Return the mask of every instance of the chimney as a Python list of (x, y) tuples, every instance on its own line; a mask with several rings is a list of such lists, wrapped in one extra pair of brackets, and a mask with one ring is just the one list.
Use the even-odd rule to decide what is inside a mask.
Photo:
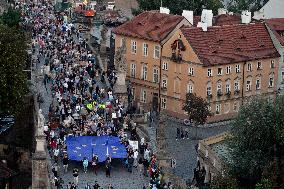
[(219, 8), (218, 11), (218, 15), (227, 14), (227, 9), (221, 8)]
[(162, 13), (169, 14), (170, 12), (170, 10), (169, 9), (164, 7), (160, 7), (160, 13)]
[(242, 10), (242, 15), (241, 16), (242, 22), (243, 24), (247, 24), (251, 22), (251, 12), (250, 12), (247, 10), (243, 11)]
[(207, 31), (207, 25), (208, 27), (207, 23), (199, 22), (198, 21), (197, 27), (201, 27), (203, 31)]
[(182, 16), (187, 19), (190, 23), (192, 26), (193, 24), (193, 11), (183, 10)]
[(202, 12), (201, 18), (201, 22), (206, 23), (207, 23), (208, 28), (209, 27), (212, 26), (213, 19), (213, 15), (212, 10), (203, 9)]

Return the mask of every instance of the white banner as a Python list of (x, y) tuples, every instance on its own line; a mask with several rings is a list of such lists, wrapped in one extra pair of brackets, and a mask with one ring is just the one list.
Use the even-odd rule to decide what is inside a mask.
[(129, 140), (129, 145), (131, 145), (134, 151), (135, 150), (137, 149), (138, 151), (138, 141), (133, 141)]

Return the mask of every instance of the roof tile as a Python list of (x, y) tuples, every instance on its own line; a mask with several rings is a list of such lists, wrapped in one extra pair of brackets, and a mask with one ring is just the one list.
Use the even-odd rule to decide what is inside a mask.
[(133, 19), (117, 27), (113, 30), (113, 33), (126, 36), (154, 41), (159, 42), (166, 38), (167, 36), (177, 25), (179, 23), (184, 19), (184, 17), (177, 15), (166, 14), (152, 11), (146, 11), (133, 18)]
[(204, 64), (206, 66), (211, 66), (221, 64), (226, 64), (233, 63), (256, 60), (257, 59), (272, 58), (279, 57), (279, 54), (275, 48), (267, 30), (263, 23), (252, 23), (250, 24), (242, 24), (219, 26), (208, 27), (208, 31), (204, 32), (201, 28), (193, 27), (182, 27), (181, 30), (183, 34), (195, 51), (200, 59)]

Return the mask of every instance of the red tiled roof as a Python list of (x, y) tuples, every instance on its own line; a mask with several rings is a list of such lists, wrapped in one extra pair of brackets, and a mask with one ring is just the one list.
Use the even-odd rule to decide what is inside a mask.
[(117, 27), (113, 30), (113, 33), (125, 36), (127, 36), (159, 42), (166, 38), (169, 33), (173, 31), (173, 30), (184, 18), (184, 17), (177, 15), (166, 14), (152, 11), (146, 11), (133, 18), (133, 19)]
[(193, 48), (195, 52), (198, 56), (205, 66), (209, 66), (221, 64), (225, 64), (248, 61), (259, 59), (279, 57), (279, 53), (277, 51), (274, 46), (267, 30), (263, 23), (252, 23), (250, 24), (242, 24), (234, 25), (218, 26), (208, 27), (208, 31), (204, 31), (200, 28), (194, 27), (182, 27), (181, 30), (183, 34)]
[(234, 15), (224, 14), (220, 14), (222, 15), (218, 15), (214, 17), (214, 21), (213, 25), (216, 26), (230, 25), (237, 24), (241, 24), (241, 17), (240, 15), (232, 14)]
[[(231, 15), (227, 14), (221, 14), (223, 15), (218, 15), (213, 17), (213, 26), (232, 25), (235, 24), (240, 24), (241, 22), (241, 16), (236, 14)], [(202, 21), (201, 20), (201, 16), (194, 16), (193, 19), (193, 26), (197, 26), (198, 22)]]
[(272, 18), (274, 19), (269, 19), (265, 20), (265, 21), (270, 29), (271, 29), (279, 41), (282, 46), (284, 46), (284, 36), (282, 36), (281, 37), (280, 32), (284, 34), (284, 18)]

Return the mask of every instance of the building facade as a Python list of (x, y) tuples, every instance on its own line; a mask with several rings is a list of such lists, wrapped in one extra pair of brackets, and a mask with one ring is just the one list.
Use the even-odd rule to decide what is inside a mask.
[(130, 83), (132, 88), (133, 102), (141, 110), (145, 112), (151, 110), (159, 110), (159, 91), (161, 56), (164, 44), (177, 29), (185, 25), (191, 25), (183, 16), (173, 15), (151, 11), (142, 13), (134, 18), (130, 21), (114, 29), (113, 32), (115, 35), (115, 50), (122, 45), (122, 41), (125, 41), (126, 45), (126, 52), (125, 57), (127, 65), (127, 79)]
[(277, 86), (280, 93), (283, 94), (284, 92), (284, 18), (274, 18), (276, 19), (271, 19), (265, 20), (265, 22), (268, 28), (269, 33), (276, 49), (277, 49), (280, 55), (281, 56), (279, 61), (278, 78), (278, 84)]
[(185, 112), (182, 109), (185, 99), (186, 93), (193, 93), (207, 100), (210, 104), (209, 110), (215, 115), (209, 118), (209, 121), (215, 121), (233, 118), (241, 105), (252, 98), (259, 97), (274, 98), (276, 94), (277, 90), (279, 55), (273, 44), (265, 25), (261, 23), (248, 24), (219, 26), (208, 27), (204, 32), (202, 28), (194, 27), (182, 27), (165, 43), (162, 55), (161, 90), (161, 108), (169, 114), (173, 116), (182, 118), (186, 116)]

